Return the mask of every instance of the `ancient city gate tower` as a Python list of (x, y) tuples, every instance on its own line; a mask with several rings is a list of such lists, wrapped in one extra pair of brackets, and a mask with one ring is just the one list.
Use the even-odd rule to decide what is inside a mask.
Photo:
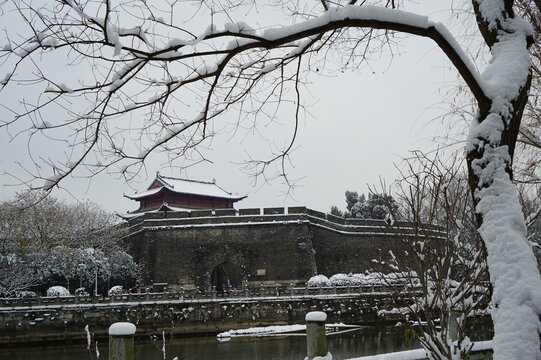
[[(131, 254), (142, 267), (143, 284), (155, 282), (169, 282), (171, 290), (197, 288), (203, 292), (222, 291), (223, 287), (240, 289), (242, 285), (277, 284), (302, 284), (315, 274), (332, 275), (338, 273), (360, 273), (374, 268), (373, 260), (387, 257), (390, 249), (396, 247), (397, 235), (384, 220), (346, 219), (301, 207), (253, 209), (233, 209), (233, 203), (244, 198), (225, 192), (213, 182), (197, 182), (158, 176), (145, 192), (129, 196), (141, 203), (139, 211), (122, 216), (127, 220), (128, 233), (125, 239)], [(431, 231), (434, 237), (445, 237), (440, 229), (434, 227)], [(207, 205), (203, 205), (203, 200), (197, 204), (196, 199), (205, 199)], [(395, 222), (405, 228), (409, 225)]]
[(217, 185), (215, 179), (211, 182), (192, 180), (162, 176), (158, 171), (156, 177), (148, 187), (146, 191), (124, 196), (128, 198), (139, 202), (139, 209), (134, 212), (123, 215), (124, 218), (130, 218), (143, 212), (158, 211), (166, 213), (170, 211), (198, 210), (205, 209), (232, 209), (234, 203), (245, 198), (247, 196), (236, 196)]

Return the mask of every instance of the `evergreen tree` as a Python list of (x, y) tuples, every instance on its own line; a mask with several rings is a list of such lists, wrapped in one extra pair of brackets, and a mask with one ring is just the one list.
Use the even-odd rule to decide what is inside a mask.
[(344, 213), (340, 210), (339, 209), (337, 206), (334, 205), (331, 207), (330, 214), (339, 217), (344, 217)]
[(347, 190), (345, 194), (346, 202), (347, 205), (345, 213), (342, 213), (337, 206), (331, 206), (331, 214), (338, 216), (349, 218), (374, 219), (386, 219), (390, 206), (395, 211), (398, 207), (396, 201), (389, 195), (373, 193), (368, 193), (368, 199), (364, 194), (358, 195), (357, 191), (351, 191)]

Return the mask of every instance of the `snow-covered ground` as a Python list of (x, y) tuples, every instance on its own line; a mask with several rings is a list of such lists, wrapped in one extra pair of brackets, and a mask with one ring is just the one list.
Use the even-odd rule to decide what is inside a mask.
[[(424, 349), (417, 349), (413, 350), (383, 354), (354, 358), (347, 360), (422, 360), (426, 359), (426, 354)], [(492, 349), (492, 341), (482, 341), (476, 342), (473, 346), (472, 351), (479, 351), (488, 350)]]

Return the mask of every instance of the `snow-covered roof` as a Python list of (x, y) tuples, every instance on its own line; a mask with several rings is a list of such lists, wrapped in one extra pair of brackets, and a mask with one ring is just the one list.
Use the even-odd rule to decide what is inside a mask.
[(136, 200), (159, 193), (165, 189), (178, 193), (198, 195), (235, 200), (239, 200), (247, 197), (228, 192), (216, 184), (215, 180), (209, 182), (163, 176), (157, 173), (155, 180), (150, 185), (146, 191), (125, 196), (131, 199)]
[(142, 216), (148, 213), (160, 213), (164, 211), (176, 212), (187, 211), (192, 211), (197, 210), (199, 209), (189, 208), (185, 208), (176, 206), (172, 206), (166, 203), (163, 203), (160, 207), (152, 210), (149, 210), (141, 212), (116, 213), (116, 215), (123, 219), (128, 220), (133, 218)]
[(156, 208), (156, 212), (170, 211), (175, 212), (188, 211), (192, 211), (195, 209), (191, 208), (187, 208), (175, 206), (172, 206), (166, 203), (163, 203), (157, 210)]
[(162, 191), (163, 187), (160, 187), (156, 188), (144, 191), (140, 193), (136, 193), (132, 195), (123, 195), (131, 199), (139, 199), (148, 196), (156, 194)]

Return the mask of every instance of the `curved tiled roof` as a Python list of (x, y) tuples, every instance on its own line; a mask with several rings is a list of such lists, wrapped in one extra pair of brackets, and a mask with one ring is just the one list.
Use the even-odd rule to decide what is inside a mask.
[(146, 197), (157, 194), (165, 189), (167, 189), (176, 193), (189, 194), (235, 200), (240, 200), (246, 197), (228, 192), (217, 185), (215, 181), (209, 182), (162, 176), (158, 173), (155, 180), (151, 184), (147, 190), (142, 192), (123, 196), (135, 200), (139, 200)]

